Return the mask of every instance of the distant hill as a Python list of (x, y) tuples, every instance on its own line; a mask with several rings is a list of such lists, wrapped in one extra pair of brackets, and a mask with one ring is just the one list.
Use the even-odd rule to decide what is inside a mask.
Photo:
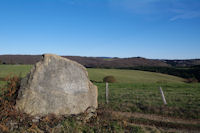
[(157, 60), (148, 59), (135, 57), (131, 58), (104, 58), (92, 57), (88, 57), (70, 56), (65, 56), (65, 57), (78, 62), (86, 67), (95, 68), (126, 68), (138, 66), (162, 66), (164, 67), (169, 66), (169, 65), (161, 61)]
[[(138, 66), (164, 66), (162, 67), (171, 66), (166, 63), (162, 61), (158, 60), (155, 60), (138, 57), (128, 58), (122, 58), (98, 57), (90, 57), (72, 56), (62, 56), (78, 62), (86, 67), (95, 68), (126, 68)], [(39, 61), (42, 57), (42, 55), (0, 55), (0, 60), (2, 64), (34, 64)]]
[(2, 64), (34, 64), (39, 61), (42, 57), (41, 55), (0, 55), (0, 60)]
[(200, 59), (188, 59), (186, 60), (161, 60), (164, 62), (172, 66), (177, 67), (189, 67), (197, 65), (200, 65)]
[[(200, 59), (182, 60), (164, 60), (148, 59), (140, 57), (125, 58), (121, 58), (113, 57), (115, 58), (107, 57), (90, 57), (72, 56), (62, 56), (78, 62), (86, 67), (91, 68), (130, 68), (140, 66), (147, 66), (166, 67), (174, 66), (177, 67), (188, 67), (198, 65), (200, 65)], [(0, 62), (3, 64), (34, 64), (40, 60), (41, 60), (42, 56), (43, 55), (0, 55)]]

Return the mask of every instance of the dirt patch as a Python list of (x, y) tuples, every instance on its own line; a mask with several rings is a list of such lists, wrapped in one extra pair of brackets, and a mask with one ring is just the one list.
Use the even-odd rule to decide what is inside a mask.
[(143, 126), (148, 129), (149, 126), (151, 129), (152, 130), (154, 128), (160, 132), (189, 132), (198, 133), (200, 130), (200, 121), (195, 119), (196, 120), (190, 120), (175, 118), (171, 117), (161, 116), (153, 114), (134, 113), (126, 112), (120, 112), (109, 110), (103, 110), (105, 111), (101, 113), (106, 117), (117, 121), (121, 121), (127, 124), (128, 125), (132, 125)]
[(133, 117), (138, 118), (142, 118), (156, 121), (169, 122), (177, 123), (188, 124), (200, 124), (200, 120), (189, 120), (176, 118), (163, 116), (152, 114), (146, 114), (134, 112), (135, 113), (128, 112), (124, 112), (110, 111), (111, 114), (117, 117), (124, 117), (128, 118)]
[(148, 125), (142, 124), (128, 123), (129, 124), (135, 126), (139, 126), (143, 128), (145, 132), (146, 133), (152, 133), (152, 129), (154, 133), (161, 133), (165, 132), (176, 133), (189, 133), (187, 132), (194, 133), (199, 133), (199, 131), (192, 130), (192, 132), (190, 129), (190, 131), (183, 129), (177, 129), (169, 128), (161, 129), (163, 128)]
[(5, 78), (0, 77), (0, 81), (5, 81)]

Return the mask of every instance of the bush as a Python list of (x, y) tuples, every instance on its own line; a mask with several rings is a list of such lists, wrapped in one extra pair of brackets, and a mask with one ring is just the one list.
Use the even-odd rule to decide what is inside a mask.
[(113, 83), (117, 81), (116, 80), (114, 76), (107, 76), (103, 78), (103, 82)]
[(184, 81), (187, 83), (198, 83), (198, 80), (194, 78), (189, 78)]
[(8, 76), (3, 80), (7, 82), (6, 86), (5, 86), (1, 89), (3, 96), (2, 95), (3, 100), (7, 101), (8, 102), (15, 102), (16, 98), (18, 94), (18, 92), (20, 85), (21, 78), (17, 76), (12, 76), (10, 75)]

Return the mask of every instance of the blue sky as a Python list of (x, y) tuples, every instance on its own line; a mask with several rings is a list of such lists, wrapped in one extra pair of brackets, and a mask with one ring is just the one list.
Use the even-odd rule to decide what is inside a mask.
[(179, 59), (200, 58), (200, 0), (0, 0), (0, 54), (35, 54), (52, 53), (60, 55), (100, 56), (119, 57), (134, 57), (138, 56), (157, 59)]

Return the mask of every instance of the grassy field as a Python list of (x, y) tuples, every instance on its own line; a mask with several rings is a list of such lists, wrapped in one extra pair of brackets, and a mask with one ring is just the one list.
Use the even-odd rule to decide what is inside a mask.
[[(87, 69), (89, 74), (89, 78), (96, 81), (101, 82), (104, 77), (109, 75), (113, 75), (117, 80), (118, 83), (181, 83), (185, 80), (184, 79), (177, 77), (164, 74), (149, 72), (133, 70), (126, 70), (108, 69), (94, 69), (88, 68), (90, 69)], [(9, 75), (16, 75), (24, 77), (30, 70), (32, 67), (32, 65), (0, 65), (0, 78), (3, 78)]]
[[(200, 118), (200, 114), (198, 113), (200, 110), (200, 84), (189, 84), (183, 83), (184, 79), (178, 77), (157, 73), (141, 71), (133, 70), (128, 70), (106, 69), (88, 69), (89, 77), (90, 79), (100, 83), (95, 83), (98, 87), (99, 94), (98, 98), (99, 104), (105, 104), (105, 85), (101, 80), (106, 76), (111, 75), (115, 77), (117, 81), (117, 83), (110, 84), (109, 89), (110, 87), (110, 101), (109, 105), (105, 105), (117, 111), (137, 112), (150, 113), (154, 113), (167, 115), (180, 117), (193, 118)], [(8, 75), (19, 75), (23, 77), (30, 71), (32, 65), (0, 65), (0, 78), (6, 77)], [(168, 105), (164, 107), (160, 94), (159, 89), (160, 85), (162, 87), (165, 94)], [(3, 81), (1, 81), (1, 86), (6, 83)]]
[(131, 83), (135, 84), (142, 83), (183, 83), (184, 79), (177, 77), (164, 74), (149, 72), (134, 70), (129, 70), (111, 69), (90, 69), (92, 68), (88, 69), (89, 77), (92, 80), (94, 80), (98, 82), (101, 82), (104, 77), (110, 75), (114, 76), (116, 79), (118, 83)]
[(0, 87), (4, 86), (6, 82), (2, 81), (6, 76), (11, 75), (15, 75), (23, 77), (29, 72), (32, 67), (32, 65), (0, 65)]
[[(157, 73), (148, 72), (133, 70), (127, 70), (105, 69), (88, 69), (89, 76), (90, 80), (95, 81), (94, 84), (98, 86), (98, 96), (99, 108), (103, 108), (110, 111), (128, 113), (137, 113), (157, 115), (165, 117), (180, 119), (194, 120), (199, 121), (200, 119), (200, 83), (191, 84), (185, 83), (183, 79), (178, 77)], [(29, 72), (32, 66), (30, 65), (0, 65), (0, 79), (10, 74), (16, 75), (20, 75), (23, 77)], [(109, 84), (109, 104), (105, 104), (105, 83), (102, 83), (102, 78), (109, 75), (112, 75), (117, 79), (117, 83)], [(160, 85), (162, 87), (168, 104), (167, 105), (163, 105), (159, 89)], [(133, 120), (131, 116), (130, 121), (137, 123), (137, 121), (144, 123), (146, 122), (143, 119), (139, 118)], [(152, 121), (156, 124), (161, 121), (146, 120), (148, 121)], [(1, 86), (6, 83), (4, 81), (0, 81)], [(140, 127), (136, 127), (138, 128), (138, 132), (141, 132)], [(166, 122), (166, 121), (161, 124), (166, 125)], [(200, 127), (191, 126), (200, 129)], [(171, 125), (171, 123), (167, 123), (167, 124)]]
[[(127, 70), (105, 69), (88, 69), (90, 79), (100, 82), (102, 81), (103, 77), (110, 75), (116, 77), (117, 83), (110, 84), (110, 100), (109, 98), (110, 103), (106, 106), (116, 111), (131, 112), (154, 113), (167, 116), (196, 119), (200, 119), (200, 84), (191, 84), (183, 83), (184, 79), (178, 77), (157, 73), (141, 71), (133, 70)], [(99, 103), (101, 104), (105, 103), (105, 83), (96, 83), (99, 89)], [(167, 106), (164, 106), (160, 93), (159, 89), (160, 85), (162, 87), (168, 104)]]
[(5, 77), (9, 75), (21, 75), (23, 77), (29, 72), (32, 67), (32, 65), (0, 65), (0, 77)]
[[(115, 84), (110, 84), (109, 90), (110, 96), (110, 100), (109, 98), (110, 103), (104, 106), (106, 106), (116, 111), (129, 112), (137, 112), (158, 114), (160, 115), (176, 117), (182, 118), (193, 119), (200, 119), (200, 85), (198, 84), (193, 84), (189, 85), (185, 84), (173, 84), (175, 83), (170, 84), (131, 84), (121, 83), (117, 83)], [(105, 86), (104, 84), (100, 84), (96, 83), (99, 89), (99, 103), (104, 105), (105, 101)], [(164, 107), (159, 90), (159, 86), (160, 86), (162, 85), (163, 90), (168, 104)]]

